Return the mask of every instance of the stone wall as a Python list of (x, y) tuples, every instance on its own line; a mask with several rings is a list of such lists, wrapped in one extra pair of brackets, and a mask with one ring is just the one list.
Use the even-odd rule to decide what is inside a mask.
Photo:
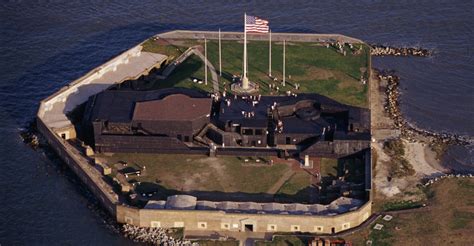
[[(284, 41), (282, 40), (297, 42), (332, 42), (339, 41), (337, 42), (356, 43), (364, 43), (362, 40), (346, 36), (339, 34), (319, 34), (297, 33), (272, 33), (272, 41)], [(193, 31), (178, 30), (169, 32), (156, 35), (158, 37), (168, 39), (213, 39), (217, 40), (219, 36), (218, 32), (206, 31)], [(243, 32), (221, 32), (221, 40), (243, 40)], [(247, 33), (247, 40), (253, 40), (268, 41), (269, 34), (265, 34)]]
[(371, 215), (371, 202), (367, 202), (363, 206), (356, 210), (339, 215), (327, 216), (301, 215), (263, 214), (228, 213), (221, 211), (172, 210), (158, 209), (140, 209), (124, 206), (117, 206), (117, 221), (120, 223), (126, 223), (137, 226), (144, 227), (184, 227), (188, 230), (219, 231), (245, 231), (245, 225), (252, 225), (253, 231), (260, 232), (291, 232), (336, 233), (359, 225), (365, 221)]
[(338, 155), (348, 155), (370, 148), (370, 140), (334, 140), (334, 153)]
[(116, 205), (118, 202), (118, 195), (114, 193), (111, 186), (103, 180), (101, 172), (94, 167), (94, 162), (90, 163), (86, 157), (76, 149), (50, 129), (44, 124), (41, 118), (37, 118), (37, 126), (38, 130), (45, 138), (49, 144), (56, 153), (74, 172), (84, 184), (95, 196), (110, 214), (115, 215), (116, 213)]

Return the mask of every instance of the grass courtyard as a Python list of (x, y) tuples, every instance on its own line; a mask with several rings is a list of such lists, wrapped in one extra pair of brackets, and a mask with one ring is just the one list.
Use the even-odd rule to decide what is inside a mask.
[(280, 163), (271, 165), (263, 164), (257, 164), (255, 158), (245, 161), (248, 157), (240, 157), (222, 156), (218, 158), (212, 158), (200, 155), (135, 154), (115, 154), (111, 156), (100, 156), (111, 164), (121, 161), (127, 162), (129, 166), (141, 167), (146, 166), (142, 176), (134, 176), (128, 179), (142, 182), (156, 184), (152, 187), (157, 189), (161, 200), (169, 195), (182, 193), (191, 194), (203, 199), (210, 199), (214, 197), (219, 200), (241, 200), (272, 201), (275, 194), (299, 201), (304, 202), (310, 197), (300, 194), (310, 186), (310, 175), (302, 171), (298, 171), (286, 178), (285, 173), (289, 172), (291, 168), (288, 164)]
[[(368, 107), (367, 94), (367, 86), (359, 81), (361, 76), (366, 76), (369, 59), (369, 48), (363, 45), (361, 54), (353, 54), (349, 51), (345, 57), (332, 48), (328, 48), (317, 43), (310, 43), (288, 42), (286, 46), (286, 86), (282, 86), (279, 82), (275, 82), (268, 77), (269, 62), (268, 41), (248, 41), (248, 53), (249, 79), (259, 85), (260, 93), (264, 95), (272, 94), (282, 94), (286, 91), (290, 90), (297, 93), (312, 92), (324, 95), (346, 104), (364, 107)], [(219, 78), (220, 89), (226, 88), (229, 92), (232, 80), (232, 75), (240, 75), (242, 71), (243, 42), (239, 41), (227, 41), (222, 41), (222, 70), (223, 76)], [(150, 85), (149, 89), (156, 89), (174, 86), (179, 87), (196, 87), (189, 79), (191, 77), (204, 78), (204, 65), (202, 61), (196, 58), (189, 63), (185, 62), (175, 70), (174, 74), (167, 79), (155, 81), (155, 85)], [(195, 45), (204, 45), (199, 41), (174, 41), (176, 44), (157, 42), (149, 39), (144, 46), (144, 50), (160, 53), (160, 52), (175, 58), (179, 54), (178, 50), (184, 51), (188, 47)], [(272, 42), (272, 75), (282, 80), (283, 46), (282, 42)], [(218, 41), (212, 39), (208, 44), (208, 58), (215, 68), (219, 70), (218, 49)], [(269, 89), (269, 83), (277, 84), (280, 89), (278, 93), (274, 90)], [(210, 83), (206, 86), (200, 86), (196, 89), (211, 91), (212, 87)], [(295, 83), (300, 85), (299, 89), (295, 90)], [(210, 82), (210, 72), (208, 78)]]

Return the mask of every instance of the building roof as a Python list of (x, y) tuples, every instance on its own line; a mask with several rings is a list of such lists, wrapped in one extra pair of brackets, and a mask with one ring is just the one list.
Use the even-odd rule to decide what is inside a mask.
[(208, 98), (192, 98), (183, 94), (172, 94), (174, 95), (169, 95), (160, 100), (154, 100), (150, 101), (138, 102), (135, 105), (133, 115), (133, 120), (177, 120), (181, 121), (186, 120), (193, 120), (203, 116), (210, 115), (211, 111), (212, 99)]
[[(267, 127), (268, 121), (268, 112), (272, 105), (277, 104), (278, 113), (284, 125), (283, 130), (284, 133), (306, 134), (307, 133), (316, 134), (321, 134), (323, 128), (335, 124), (327, 121), (326, 116), (320, 116), (321, 113), (332, 113), (345, 112), (358, 109), (357, 108), (342, 104), (329, 98), (316, 94), (300, 94), (297, 96), (262, 96), (257, 104), (251, 103), (257, 99), (253, 100), (247, 96), (243, 97), (228, 97), (221, 101), (220, 110), (218, 117), (218, 121), (225, 123), (230, 121), (233, 123), (239, 124), (243, 127), (259, 128), (263, 127)], [(244, 113), (252, 113), (252, 117), (245, 117)], [(299, 107), (305, 109), (303, 112)], [(307, 109), (312, 108), (312, 110)]]
[(142, 102), (162, 99), (174, 94), (180, 94), (189, 96), (193, 98), (209, 98), (209, 96), (198, 91), (190, 89), (180, 88), (167, 88), (164, 89), (149, 91), (113, 90), (107, 90), (100, 93), (95, 96), (90, 98), (88, 104), (90, 108), (90, 115), (84, 117), (90, 121), (101, 120), (107, 120), (113, 122), (130, 122), (132, 119), (136, 102)]

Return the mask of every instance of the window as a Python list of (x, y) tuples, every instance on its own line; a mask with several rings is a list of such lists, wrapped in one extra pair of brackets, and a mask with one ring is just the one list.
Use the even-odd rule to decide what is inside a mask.
[(277, 230), (277, 226), (274, 224), (268, 224), (267, 227), (267, 231), (276, 231)]
[(350, 228), (350, 223), (345, 223), (342, 225), (342, 229), (345, 230)]
[(263, 135), (263, 130), (261, 129), (256, 129), (255, 131), (255, 135)]
[(315, 227), (314, 231), (319, 232), (323, 232), (323, 226), (315, 226)]
[(201, 229), (206, 229), (207, 227), (207, 223), (205, 222), (198, 222), (198, 228)]
[(180, 134), (177, 135), (178, 140), (182, 141), (180, 140), (182, 140), (182, 135)]
[(295, 232), (300, 231), (300, 226), (298, 225), (291, 225), (291, 231)]
[(66, 139), (66, 133), (62, 133), (61, 136), (61, 138)]
[(286, 137), (286, 144), (291, 144), (291, 138), (290, 137)]
[(226, 230), (230, 229), (230, 224), (228, 223), (221, 223), (221, 229), (225, 229)]
[(184, 142), (189, 142), (190, 141), (190, 137), (189, 136), (185, 136), (184, 138)]

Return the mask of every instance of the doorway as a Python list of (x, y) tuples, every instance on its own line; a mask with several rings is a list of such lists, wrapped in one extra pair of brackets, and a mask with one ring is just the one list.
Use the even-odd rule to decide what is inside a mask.
[(246, 232), (253, 232), (253, 224), (244, 224), (245, 233)]

